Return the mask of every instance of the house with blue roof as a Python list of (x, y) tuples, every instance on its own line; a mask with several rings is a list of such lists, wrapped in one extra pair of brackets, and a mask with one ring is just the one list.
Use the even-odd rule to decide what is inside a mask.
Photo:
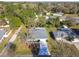
[(55, 32), (52, 32), (53, 35), (56, 40), (62, 40), (68, 38), (66, 37), (70, 37), (74, 39), (74, 41), (76, 37), (77, 38), (76, 32), (75, 34), (72, 30), (73, 29), (67, 28), (59, 28), (61, 29), (57, 29), (59, 30)]

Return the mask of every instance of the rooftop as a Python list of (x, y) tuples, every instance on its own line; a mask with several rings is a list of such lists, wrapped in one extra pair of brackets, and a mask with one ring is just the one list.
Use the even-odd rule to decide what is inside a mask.
[(41, 28), (37, 27), (39, 28), (33, 28), (29, 30), (30, 34), (29, 32), (29, 39), (33, 39), (36, 40), (34, 39), (38, 40), (43, 39), (47, 39), (48, 38), (45, 28)]
[(72, 29), (68, 28), (61, 28), (57, 31), (52, 33), (54, 36), (54, 38), (64, 38), (70, 36), (74, 37), (75, 39), (77, 37), (76, 33), (73, 32)]
[(79, 17), (66, 17), (67, 20), (72, 20), (76, 23), (79, 24)]

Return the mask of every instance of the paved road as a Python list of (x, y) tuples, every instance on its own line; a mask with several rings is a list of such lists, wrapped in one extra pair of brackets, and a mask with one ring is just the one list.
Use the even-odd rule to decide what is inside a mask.
[(11, 45), (14, 41), (15, 41), (18, 34), (22, 28), (22, 27), (21, 25), (11, 38), (8, 43), (4, 48), (1, 53), (0, 56), (4, 54), (7, 48), (8, 49)]

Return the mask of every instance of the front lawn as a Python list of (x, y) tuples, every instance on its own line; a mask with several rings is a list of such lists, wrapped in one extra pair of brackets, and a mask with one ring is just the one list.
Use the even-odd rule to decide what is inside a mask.
[(31, 55), (32, 54), (31, 51), (26, 44), (19, 39), (16, 39), (14, 42), (15, 45), (16, 43), (16, 48), (15, 52), (16, 56), (25, 55)]
[(32, 55), (31, 50), (29, 49), (27, 44), (26, 44), (24, 39), (26, 39), (25, 37), (26, 29), (26, 28), (23, 24), (22, 30), (21, 28), (20, 34), (19, 34), (14, 42), (15, 46), (16, 44), (15, 56), (17, 56), (28, 55)]

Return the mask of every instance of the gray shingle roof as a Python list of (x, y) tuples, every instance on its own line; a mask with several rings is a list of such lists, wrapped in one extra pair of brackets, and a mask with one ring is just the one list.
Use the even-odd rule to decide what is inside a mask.
[(35, 29), (31, 29), (29, 34), (29, 38), (32, 39), (38, 39), (36, 40), (40, 39), (44, 39), (48, 38), (45, 28), (33, 28)]

